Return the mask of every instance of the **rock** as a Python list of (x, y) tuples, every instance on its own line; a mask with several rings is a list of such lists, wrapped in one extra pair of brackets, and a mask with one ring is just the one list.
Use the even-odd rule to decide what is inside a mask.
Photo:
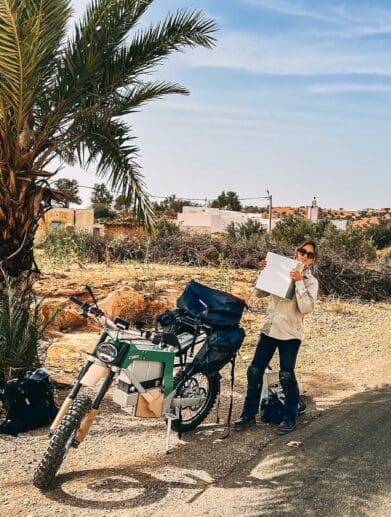
[(64, 389), (68, 389), (72, 387), (75, 381), (74, 377), (70, 376), (71, 375), (66, 375), (63, 373), (54, 373), (50, 375), (50, 378), (53, 383), (57, 388)]
[(125, 305), (128, 305), (132, 299), (136, 298), (142, 300), (142, 296), (136, 293), (134, 289), (128, 286), (125, 286), (120, 289), (111, 293), (103, 300), (98, 305), (106, 312), (107, 316), (111, 319), (115, 318), (121, 311)]

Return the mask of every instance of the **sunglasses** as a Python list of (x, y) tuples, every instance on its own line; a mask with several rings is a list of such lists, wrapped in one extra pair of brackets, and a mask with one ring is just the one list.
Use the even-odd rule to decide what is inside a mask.
[(306, 255), (309, 259), (314, 259), (315, 257), (315, 253), (313, 252), (308, 251), (304, 248), (298, 248), (297, 251), (299, 253), (302, 255)]

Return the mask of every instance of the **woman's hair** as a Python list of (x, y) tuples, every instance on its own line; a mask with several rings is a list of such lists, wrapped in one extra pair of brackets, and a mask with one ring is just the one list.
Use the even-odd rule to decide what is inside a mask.
[(315, 255), (314, 260), (314, 262), (316, 262), (318, 258), (318, 248), (317, 244), (313, 241), (308, 240), (306, 241), (305, 241), (298, 246), (297, 245), (296, 251), (296, 253), (298, 249), (303, 247), (306, 245), (310, 245), (313, 247)]

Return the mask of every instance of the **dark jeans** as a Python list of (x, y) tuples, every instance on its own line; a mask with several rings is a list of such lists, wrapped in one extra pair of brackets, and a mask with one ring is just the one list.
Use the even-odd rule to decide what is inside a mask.
[(299, 390), (294, 371), (297, 356), (301, 342), (300, 339), (280, 340), (261, 334), (255, 353), (253, 360), (247, 371), (248, 384), (246, 397), (242, 414), (251, 417), (258, 414), (262, 387), (263, 374), (278, 347), (280, 362), (280, 381), (286, 397), (284, 412), (284, 417), (296, 419), (297, 415), (297, 409), (299, 401)]

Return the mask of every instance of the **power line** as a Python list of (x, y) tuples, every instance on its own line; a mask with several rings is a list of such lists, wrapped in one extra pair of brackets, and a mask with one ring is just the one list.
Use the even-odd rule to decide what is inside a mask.
[[(172, 194), (177, 200), (184, 201), (200, 201), (204, 202), (208, 201), (212, 201), (216, 199), (216, 197), (211, 197), (195, 198), (184, 196), (186, 197), (178, 197), (174, 194)], [(245, 201), (263, 199), (269, 199), (269, 196), (260, 196), (256, 197), (237, 198), (241, 201)], [(165, 199), (171, 196), (152, 195), (147, 196), (154, 199)], [(89, 186), (79, 185), (79, 188), (89, 189), (90, 190), (94, 190), (94, 187)], [(124, 194), (121, 192), (110, 190), (112, 194), (120, 195)]]

